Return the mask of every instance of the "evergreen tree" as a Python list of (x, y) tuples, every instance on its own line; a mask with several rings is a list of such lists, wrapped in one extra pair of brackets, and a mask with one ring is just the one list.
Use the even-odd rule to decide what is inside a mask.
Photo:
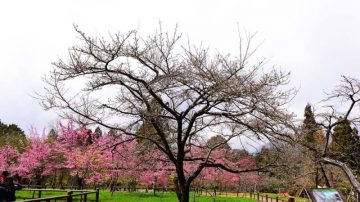
[(119, 135), (118, 133), (119, 132), (113, 129), (111, 129), (108, 131), (108, 135), (112, 137), (115, 137)]
[[(158, 105), (154, 99), (150, 103), (150, 114), (151, 114), (149, 118), (143, 120), (143, 124), (140, 127), (137, 132), (138, 134), (137, 140), (138, 144), (138, 149), (143, 152), (146, 152), (155, 149), (156, 147), (152, 142), (147, 139), (148, 138), (153, 140), (157, 142), (161, 142), (162, 141), (160, 137), (158, 136), (157, 131), (153, 126), (152, 122), (157, 122), (157, 125), (161, 127), (161, 131), (162, 130), (166, 131), (167, 128), (166, 123), (161, 117), (161, 109)], [(169, 134), (170, 133), (166, 134), (166, 138), (169, 138)], [(167, 139), (168, 142), (171, 142), (171, 140)], [(152, 117), (157, 117), (155, 118), (150, 118)]]
[(314, 115), (314, 114), (311, 108), (311, 105), (308, 103), (305, 108), (304, 113), (304, 119), (302, 127), (303, 138), (306, 146), (313, 148), (315, 147), (315, 134), (318, 129)]
[(93, 139), (92, 134), (93, 134), (91, 130), (92, 129), (87, 129), (87, 132), (86, 145), (90, 145), (93, 144)]
[(311, 105), (308, 103), (305, 108), (304, 113), (304, 119), (302, 127), (302, 134), (303, 144), (305, 147), (303, 158), (304, 163), (307, 164), (302, 168), (306, 172), (312, 172), (312, 171), (316, 174), (312, 176), (310, 175), (311, 178), (305, 180), (307, 185), (312, 186), (319, 185), (321, 178), (324, 178), (326, 183), (328, 184), (328, 180), (323, 170), (322, 169), (320, 174), (319, 172), (317, 163), (320, 157), (321, 151), (322, 150), (325, 138), (324, 133), (321, 129), (317, 124), (315, 118)]
[(18, 151), (23, 151), (24, 147), (26, 144), (27, 140), (25, 134), (22, 129), (21, 129), (15, 124), (4, 124), (4, 123), (0, 121), (0, 147), (2, 147), (6, 145), (9, 145), (14, 147), (18, 149)]
[(230, 158), (232, 162), (236, 162), (244, 158), (249, 157), (251, 156), (249, 152), (248, 152), (244, 149), (232, 149), (230, 152), (231, 157), (230, 155), (229, 160)]
[(358, 173), (360, 173), (360, 153), (359, 149), (360, 145), (360, 139), (358, 135), (358, 132), (356, 128), (352, 128), (349, 121), (345, 120), (334, 128), (332, 138), (332, 142), (330, 146), (330, 151), (334, 158), (338, 160), (346, 163)]
[(94, 134), (95, 132), (95, 137), (98, 138), (102, 137), (102, 131), (99, 126), (95, 129)]
[(302, 137), (304, 145), (316, 155), (319, 153), (323, 146), (324, 140), (324, 134), (323, 132), (317, 124), (315, 118), (314, 114), (311, 108), (311, 105), (308, 103), (305, 108), (304, 113), (304, 119), (302, 127)]
[[(254, 158), (258, 167), (260, 167), (271, 164), (285, 165), (287, 166), (280, 166), (270, 167), (267, 171), (260, 174), (263, 181), (261, 188), (263, 192), (277, 192), (281, 189), (286, 190), (292, 192), (297, 190), (306, 184), (303, 182), (304, 170), (303, 172), (304, 161), (303, 154), (293, 146), (288, 144), (282, 144), (279, 149), (273, 148), (269, 148), (263, 147), (261, 151), (256, 154)], [(274, 158), (276, 160), (274, 163)]]
[(207, 142), (207, 143), (210, 149), (211, 148), (217, 146), (218, 144), (222, 144), (217, 148), (228, 150), (231, 150), (231, 148), (229, 144), (227, 143), (225, 138), (221, 135), (215, 135), (217, 136), (212, 136)]
[(47, 137), (47, 142), (52, 143), (56, 141), (58, 136), (58, 135), (54, 129), (51, 129), (48, 134)]

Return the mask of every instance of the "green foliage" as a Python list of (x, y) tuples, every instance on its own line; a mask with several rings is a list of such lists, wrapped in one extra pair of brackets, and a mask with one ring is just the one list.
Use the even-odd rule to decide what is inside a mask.
[(95, 137), (98, 138), (102, 136), (103, 135), (102, 131), (99, 126), (95, 129), (94, 134), (95, 132)]
[(215, 135), (217, 136), (212, 136), (207, 142), (207, 143), (210, 149), (211, 148), (217, 146), (218, 144), (222, 144), (217, 148), (228, 150), (232, 150), (231, 149), (230, 145), (226, 142), (226, 140), (223, 136), (219, 135)]
[[(158, 104), (155, 100), (151, 100), (149, 105), (148, 114), (149, 112), (148, 117), (143, 119), (142, 121), (143, 123), (140, 127), (137, 132), (137, 137), (138, 147), (139, 151), (146, 152), (150, 151), (156, 148), (155, 144), (148, 139), (150, 139), (157, 142), (161, 142), (162, 141), (160, 135), (159, 135), (157, 130), (154, 128), (153, 123), (156, 123), (157, 126), (159, 126), (161, 131), (166, 132), (169, 127), (166, 125), (166, 121), (161, 118), (161, 113), (162, 115), (161, 109)], [(166, 133), (165, 136), (166, 137), (168, 142), (171, 144), (171, 140), (168, 139), (169, 135), (170, 134)]]
[(23, 131), (15, 124), (5, 124), (0, 121), (0, 147), (2, 147), (6, 145), (9, 145), (14, 147), (18, 149), (20, 152), (23, 151), (25, 144), (26, 146), (27, 141), (26, 137)]
[(93, 144), (92, 133), (92, 132), (89, 128), (87, 131), (86, 145), (90, 145)]
[(249, 152), (245, 151), (247, 150), (241, 149), (232, 149), (230, 152), (229, 160), (230, 159), (233, 161), (231, 162), (235, 162), (239, 161), (239, 160), (244, 158), (250, 156)]
[[(138, 129), (138, 135), (144, 137), (150, 138), (156, 141), (160, 141), (160, 137), (155, 137), (157, 136), (157, 132), (149, 121), (144, 121), (142, 126)], [(141, 152), (148, 152), (156, 148), (156, 146), (150, 141), (144, 138), (141, 138), (137, 137), (138, 146), (138, 150)]]
[(352, 128), (348, 120), (344, 120), (344, 121), (336, 126), (333, 131), (332, 139), (332, 143), (330, 146), (330, 152), (333, 157), (338, 160), (346, 163), (360, 175), (360, 153), (359, 149), (360, 145), (360, 139), (356, 128)]
[(303, 158), (303, 154), (295, 148), (290, 145), (281, 145), (281, 148), (278, 149), (274, 148), (263, 148), (260, 152), (256, 154), (255, 159), (257, 167), (263, 167), (267, 165), (275, 165), (277, 166), (267, 168), (267, 172), (260, 173), (262, 181), (260, 191), (267, 192), (272, 192), (276, 193), (280, 190), (295, 191), (303, 185), (299, 183), (302, 174)]
[(333, 135), (333, 140), (335, 144), (334, 146), (336, 149), (345, 151), (349, 149), (354, 149), (356, 148), (351, 148), (351, 146), (358, 146), (359, 142), (359, 140), (358, 131), (354, 128), (352, 128), (349, 121), (345, 120), (344, 122), (338, 125), (334, 128)]
[(54, 129), (51, 129), (48, 134), (47, 137), (47, 142), (50, 143), (54, 143), (57, 139), (58, 135)]
[(304, 145), (317, 154), (321, 148), (323, 142), (324, 136), (316, 122), (313, 111), (312, 112), (311, 105), (308, 103), (305, 108), (304, 113), (304, 118), (302, 128), (301, 127), (302, 131)]
[(303, 124), (301, 130), (302, 140), (303, 146), (306, 146), (302, 149), (303, 155), (302, 171), (304, 172), (303, 183), (307, 188), (312, 188), (318, 183), (322, 184), (321, 180), (325, 180), (324, 183), (326, 182), (326, 174), (320, 169), (319, 171), (316, 166), (318, 161), (321, 156), (324, 145), (325, 139), (325, 135), (323, 131), (317, 123), (315, 119), (314, 113), (313, 113), (311, 105), (308, 103), (305, 108), (304, 113), (304, 117)]
[(117, 130), (111, 129), (108, 131), (108, 135), (112, 137), (116, 137), (120, 134), (119, 133)]

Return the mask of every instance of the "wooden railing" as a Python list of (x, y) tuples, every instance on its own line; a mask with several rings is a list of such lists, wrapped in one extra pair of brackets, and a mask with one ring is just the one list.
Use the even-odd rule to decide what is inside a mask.
[[(95, 200), (91, 201), (98, 202), (99, 202), (99, 189), (94, 190), (72, 190), (66, 191), (68, 190), (54, 189), (22, 189), (25, 191), (33, 191), (33, 199), (29, 199), (21, 201), (23, 202), (43, 202), (60, 201), (73, 202), (75, 198), (75, 197), (79, 197), (79, 201), (82, 202), (89, 202), (88, 197), (88, 195), (95, 195)], [(50, 197), (41, 198), (43, 192), (66, 192), (67, 194), (65, 195)], [(38, 192), (37, 197), (39, 198), (34, 198), (35, 194), (35, 192)]]
[(250, 198), (256, 199), (257, 201), (264, 202), (295, 202), (295, 198), (294, 197), (290, 197), (289, 200), (282, 200), (278, 198), (280, 197), (277, 197), (273, 198), (267, 195), (268, 194), (262, 195), (258, 193), (250, 193)]

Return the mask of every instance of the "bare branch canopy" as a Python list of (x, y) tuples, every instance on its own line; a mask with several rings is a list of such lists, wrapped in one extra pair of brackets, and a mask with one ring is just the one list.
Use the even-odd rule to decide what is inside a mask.
[[(216, 167), (234, 172), (242, 172), (237, 169), (213, 162), (211, 156), (212, 151), (224, 143), (212, 145), (205, 156), (187, 156), (191, 148), (202, 147), (196, 140), (214, 135), (222, 135), (226, 142), (235, 137), (251, 134), (269, 141), (291, 139), (292, 115), (286, 111), (286, 106), (295, 93), (294, 89), (287, 89), (289, 73), (265, 67), (264, 60), (251, 64), (250, 56), (254, 53), (249, 45), (250, 41), (243, 45), (239, 58), (214, 52), (200, 47), (182, 46), (181, 38), (176, 29), (171, 33), (160, 31), (151, 36), (142, 37), (135, 31), (112, 35), (109, 39), (90, 37), (76, 27), (75, 28), (81, 39), (81, 45), (70, 47), (68, 59), (54, 62), (54, 69), (46, 81), (46, 91), (41, 100), (46, 109), (59, 108), (65, 117), (79, 117), (84, 122), (98, 124), (134, 137), (148, 140), (167, 156), (176, 167), (177, 183), (181, 201), (188, 201), (188, 192), (191, 183), (204, 167)], [(185, 175), (183, 166), (185, 161), (199, 161), (199, 170), (189, 175)], [(145, 123), (150, 124), (153, 130), (143, 133), (138, 133), (139, 128)], [(83, 84), (83, 88), (77, 89), (74, 84)]]

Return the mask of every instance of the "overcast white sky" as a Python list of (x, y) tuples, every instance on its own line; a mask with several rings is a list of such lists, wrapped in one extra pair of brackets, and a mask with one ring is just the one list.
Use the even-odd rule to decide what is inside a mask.
[(360, 1), (302, 0), (297, 1), (287, 0), (229, 0), (225, 1), (201, 0), (184, 0), (180, 1), (164, 0), (125, 1), (115, 0), (92, 1), (88, 0), (30, 1), (21, 1), (14, 0), (0, 2), (0, 118), (3, 123), (17, 123), (26, 133), (31, 126), (41, 129), (55, 123), (57, 119), (54, 111), (44, 111), (39, 105), (37, 100), (31, 97), (35, 91), (40, 92), (43, 87), (42, 77), (52, 69), (51, 62), (66, 57), (68, 47), (78, 42), (72, 24), (77, 24), (83, 30), (92, 35), (100, 35), (138, 28), (142, 34), (153, 33), (158, 26), (159, 20), (164, 25), (164, 29), (172, 29), (177, 23), (181, 32), (193, 42), (204, 44), (225, 53), (237, 54), (238, 42), (237, 26), (250, 32), (258, 32), (257, 39), (264, 42), (256, 55), (270, 59), (269, 66), (273, 65), (292, 72), (292, 86), (300, 87), (300, 91), (291, 106), (291, 110), (297, 113), (301, 119), (303, 109), (307, 102), (317, 102), (324, 97), (323, 91), (331, 89), (339, 80), (342, 74), (360, 78), (358, 69), (360, 48)]

